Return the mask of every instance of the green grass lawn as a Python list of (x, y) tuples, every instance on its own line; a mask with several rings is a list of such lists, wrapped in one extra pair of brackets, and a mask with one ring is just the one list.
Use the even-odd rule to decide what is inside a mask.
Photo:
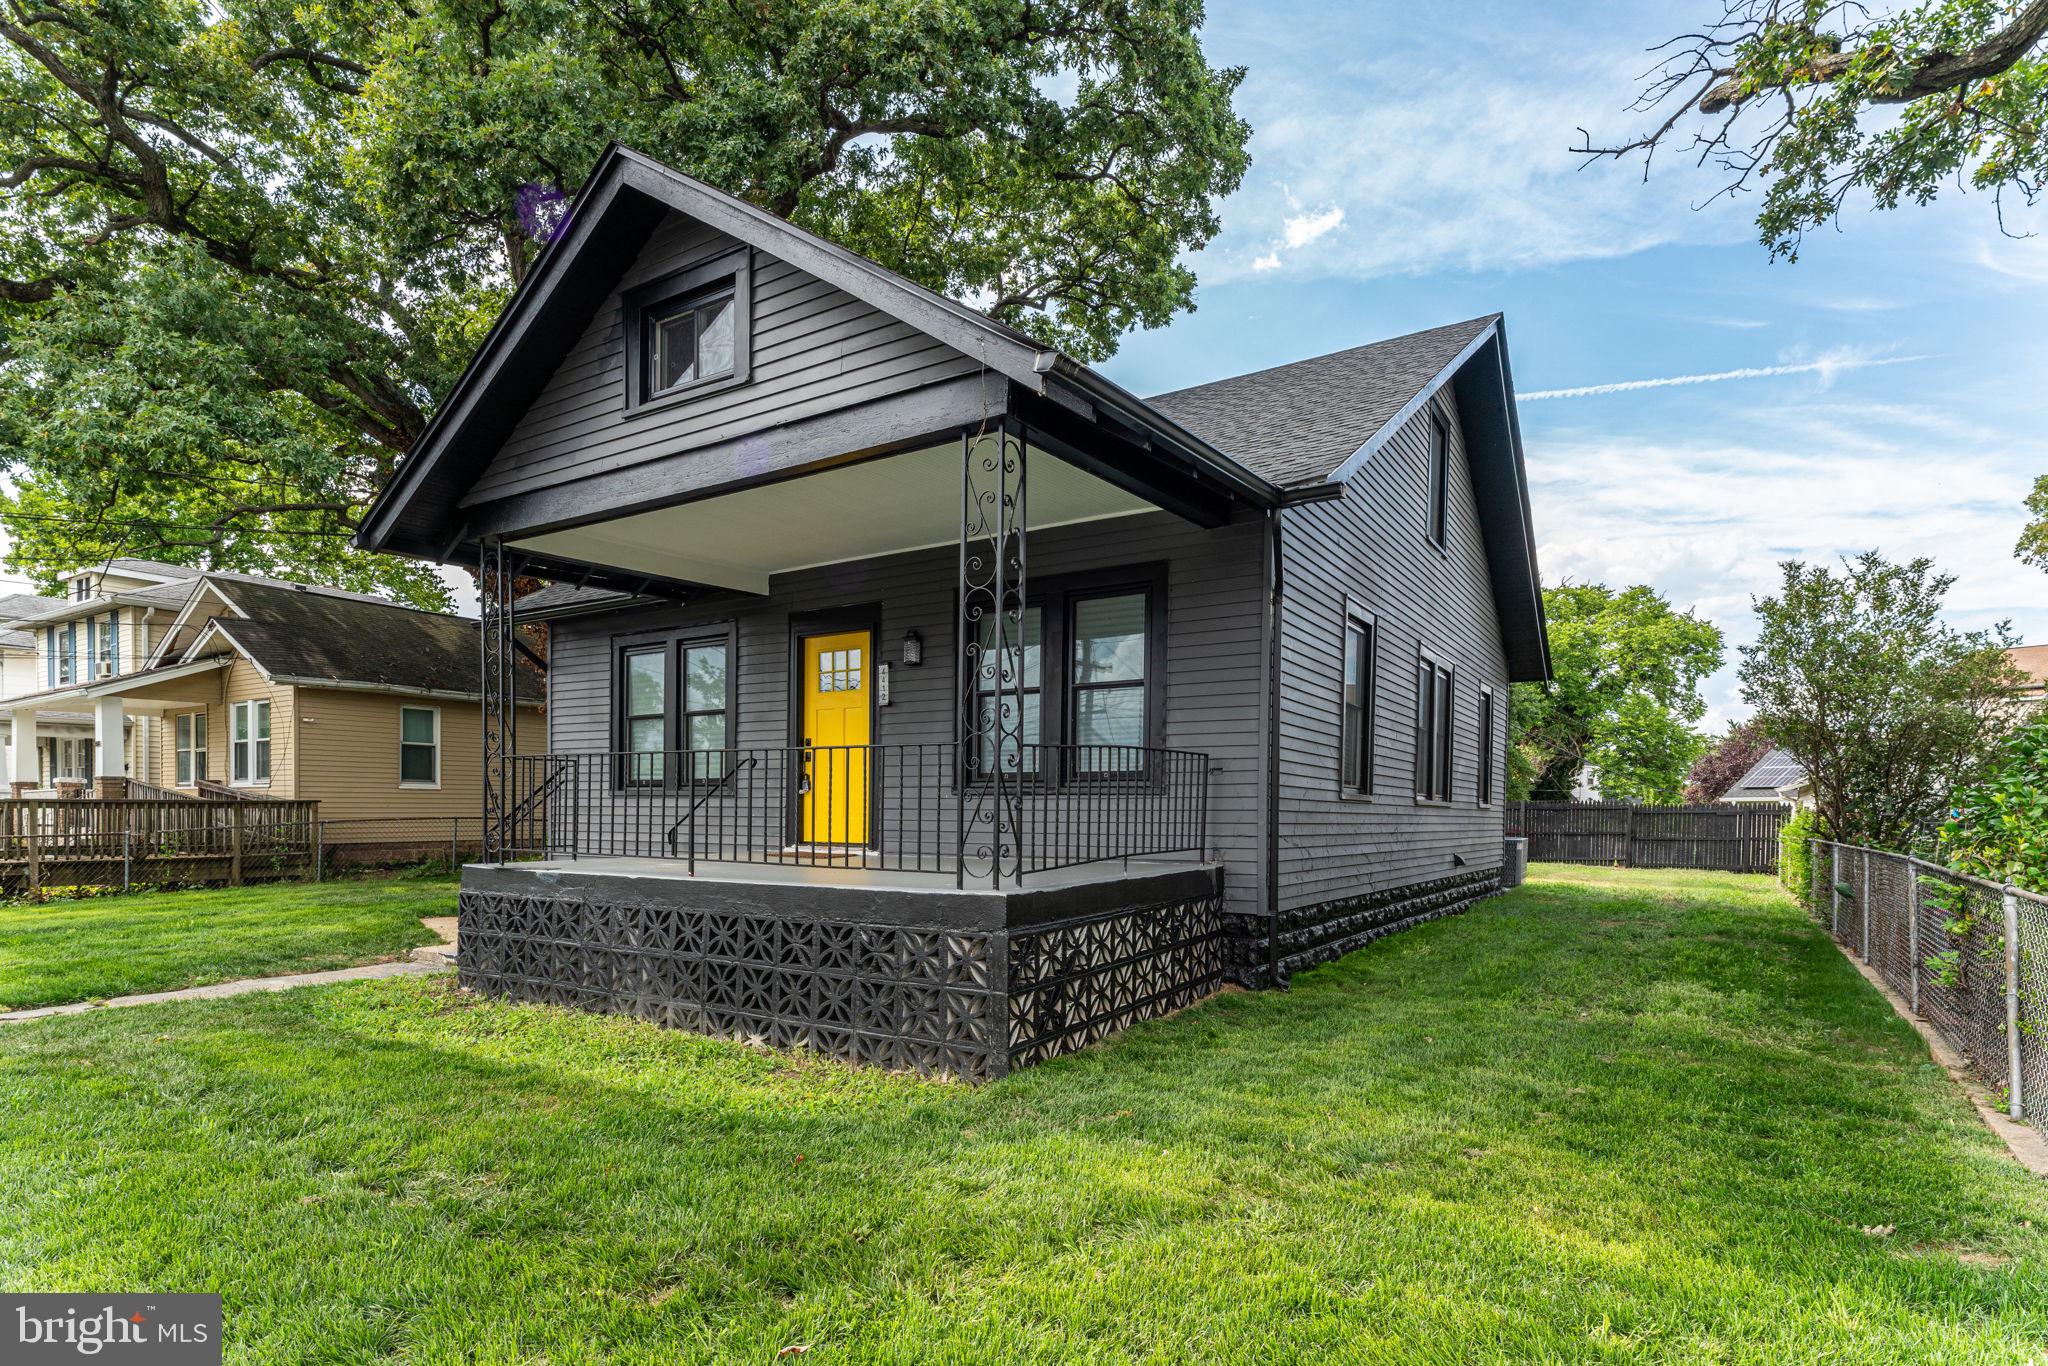
[(0, 1009), (16, 1009), (207, 984), (229, 979), (338, 968), (399, 956), (435, 938), (420, 925), (421, 916), (454, 914), (456, 884), (449, 878), (400, 877), (307, 884), (287, 883), (208, 891), (142, 893), (77, 900), (0, 904)]
[(904, 1362), (2040, 1362), (2048, 1348), (2048, 1188), (2010, 1161), (1893, 1013), (1786, 898), (1762, 878), (1543, 869), (1518, 893), (1382, 942), (1270, 994), (1232, 994), (1094, 1050), (976, 1090), (693, 1038), (629, 1021), (478, 1002), (435, 980), (400, 980), (64, 1018), (0, 1032), (0, 1284), (10, 1289), (215, 1289), (226, 1295), (229, 1360), (270, 1362), (774, 1362)]

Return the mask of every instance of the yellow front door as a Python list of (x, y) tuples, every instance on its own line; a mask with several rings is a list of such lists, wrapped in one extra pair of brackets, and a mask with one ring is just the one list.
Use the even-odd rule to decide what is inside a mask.
[(801, 820), (802, 839), (810, 844), (863, 845), (868, 839), (868, 745), (871, 739), (871, 694), (874, 664), (871, 633), (861, 631), (807, 637), (802, 640), (804, 756)]

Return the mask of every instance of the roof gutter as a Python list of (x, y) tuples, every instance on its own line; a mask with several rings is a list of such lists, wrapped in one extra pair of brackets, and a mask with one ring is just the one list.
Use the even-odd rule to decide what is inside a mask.
[[(477, 702), (481, 695), (476, 691), (424, 688), (374, 682), (348, 681), (314, 677), (267, 675), (272, 682), (293, 687), (370, 693), (374, 694), (426, 698), (460, 702)], [(539, 708), (544, 705), (543, 699), (519, 699), (518, 706)]]
[(1107, 410), (1134, 427), (1158, 437), (1174, 447), (1194, 465), (1198, 474), (1224, 487), (1238, 499), (1262, 510), (1277, 508), (1285, 501), (1285, 493), (1276, 485), (1260, 477), (1122, 387), (1057, 351), (1044, 351), (1035, 358), (1034, 368), (1038, 373), (1056, 377), (1100, 407)]

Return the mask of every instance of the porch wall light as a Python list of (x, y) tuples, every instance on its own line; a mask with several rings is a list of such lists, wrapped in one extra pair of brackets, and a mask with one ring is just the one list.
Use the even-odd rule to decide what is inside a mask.
[(915, 629), (907, 630), (903, 638), (901, 657), (902, 663), (909, 668), (921, 665), (923, 644), (921, 636)]

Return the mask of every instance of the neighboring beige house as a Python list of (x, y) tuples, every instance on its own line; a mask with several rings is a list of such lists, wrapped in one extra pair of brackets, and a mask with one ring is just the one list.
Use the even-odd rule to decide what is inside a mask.
[[(164, 630), (191, 593), (196, 569), (143, 559), (119, 558), (66, 577), (62, 596), (19, 594), (0, 597), (0, 709), (19, 697), (52, 692), (80, 682), (100, 681), (143, 668)], [(4, 724), (7, 777), (44, 791), (81, 787), (106, 766), (98, 757), (105, 742), (94, 707), (80, 700), (68, 706), (38, 708), (34, 742), (25, 761), (16, 763), (12, 728)], [(124, 717), (119, 745), (125, 773), (148, 781), (145, 758), (155, 737), (149, 717)]]
[(2014, 690), (2015, 697), (2030, 705), (2037, 705), (2048, 698), (2048, 645), (2037, 644), (2012, 647), (2006, 650), (2008, 661), (2026, 677), (2026, 682)]
[[(188, 795), (227, 793), (320, 800), (322, 818), (473, 816), (480, 804), (481, 768), (477, 622), (403, 607), (372, 596), (242, 574), (190, 571), (152, 587), (133, 588), (116, 576), (117, 560), (85, 593), (4, 627), (35, 638), (42, 690), (0, 699), (13, 753), (35, 756), (9, 770), (14, 792), (75, 789), (91, 781), (104, 796), (126, 791), (130, 780)], [(531, 667), (520, 677), (521, 747), (541, 748), (541, 675)], [(90, 747), (80, 761), (63, 748), (51, 719), (81, 714), (90, 718)], [(78, 652), (80, 639), (97, 646), (112, 632), (111, 644), (90, 656)], [(119, 768), (98, 759), (112, 750), (122, 754)]]

